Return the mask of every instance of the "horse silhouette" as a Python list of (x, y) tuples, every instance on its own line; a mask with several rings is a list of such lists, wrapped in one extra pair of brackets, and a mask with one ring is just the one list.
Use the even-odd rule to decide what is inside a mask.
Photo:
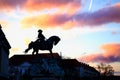
[(41, 50), (49, 50), (50, 54), (52, 57), (53, 58), (52, 50), (53, 46), (53, 45), (57, 45), (60, 40), (61, 39), (57, 36), (51, 36), (50, 38), (43, 42), (44, 41), (41, 42), (37, 41), (37, 40), (33, 42), (32, 40), (31, 43), (29, 43), (28, 47), (25, 51), (26, 54), (30, 49), (34, 49), (33, 50), (32, 54), (34, 55), (35, 51), (37, 55), (38, 53), (38, 51)]

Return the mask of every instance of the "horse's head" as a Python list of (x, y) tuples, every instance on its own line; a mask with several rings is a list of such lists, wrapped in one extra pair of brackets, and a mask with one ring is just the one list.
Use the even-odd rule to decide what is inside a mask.
[(61, 39), (57, 36), (52, 36), (51, 39), (52, 40), (54, 45), (57, 45), (60, 40)]
[(58, 38), (57, 36), (54, 43), (54, 45), (57, 45), (60, 40), (59, 36)]
[(57, 36), (52, 36), (46, 41), (51, 42), (52, 42), (53, 45), (57, 45), (60, 40), (61, 39)]

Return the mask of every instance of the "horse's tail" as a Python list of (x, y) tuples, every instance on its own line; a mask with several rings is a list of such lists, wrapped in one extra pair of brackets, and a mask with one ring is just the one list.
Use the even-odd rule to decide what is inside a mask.
[(54, 43), (54, 45), (57, 45), (60, 40), (60, 39), (57, 35), (56, 37), (55, 35), (56, 39)]
[(26, 49), (24, 52), (24, 53), (28, 53), (29, 49)]
[(31, 42), (28, 46), (28, 48), (23, 52), (26, 53), (31, 49), (32, 49), (32, 46), (34, 42), (32, 40)]

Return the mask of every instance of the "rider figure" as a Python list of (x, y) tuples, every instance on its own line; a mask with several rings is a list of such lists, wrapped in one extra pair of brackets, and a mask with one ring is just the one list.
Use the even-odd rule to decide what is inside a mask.
[(41, 33), (43, 32), (40, 28), (38, 31), (38, 41), (43, 43), (45, 40), (45, 36)]

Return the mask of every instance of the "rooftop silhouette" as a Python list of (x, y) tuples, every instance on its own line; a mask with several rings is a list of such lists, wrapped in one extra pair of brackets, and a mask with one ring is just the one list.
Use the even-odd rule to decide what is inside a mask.
[(4, 32), (2, 31), (2, 27), (0, 23), (0, 47), (2, 47), (7, 50), (9, 50), (11, 47), (8, 41), (5, 36)]

